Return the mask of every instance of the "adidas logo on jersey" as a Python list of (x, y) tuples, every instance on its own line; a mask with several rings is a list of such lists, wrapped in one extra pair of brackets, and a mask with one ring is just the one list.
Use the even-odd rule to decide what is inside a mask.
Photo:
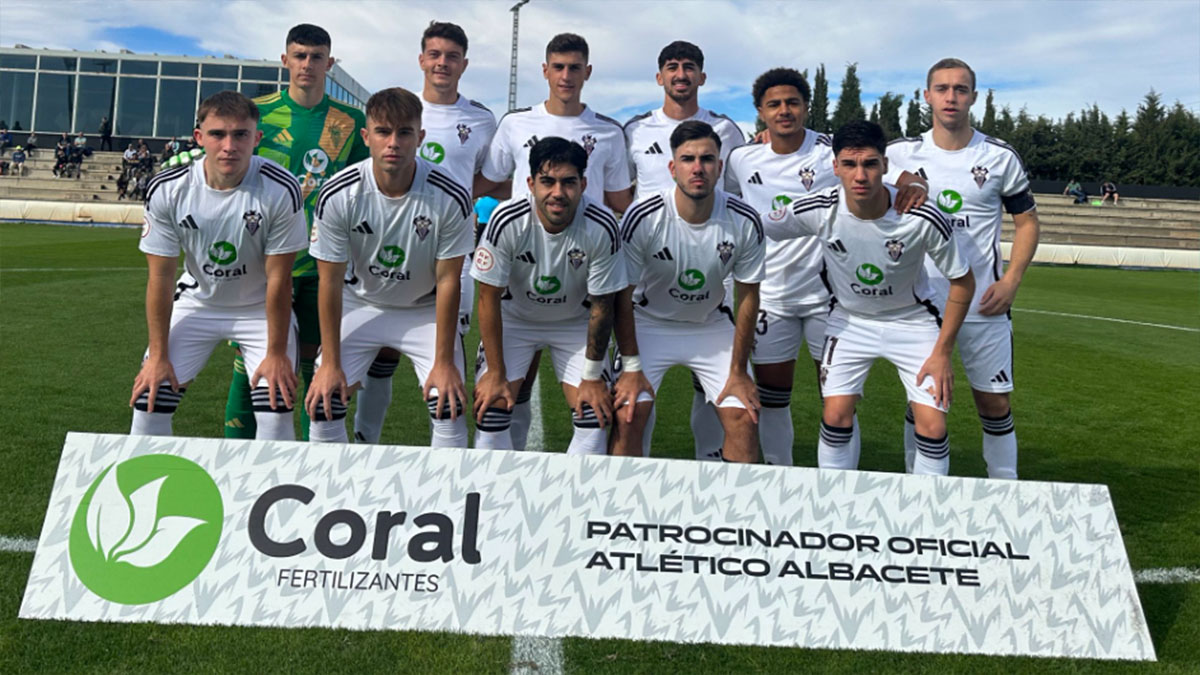
[(530, 264), (536, 264), (536, 260), (532, 253), (527, 251), (515, 257), (521, 261)]
[(189, 213), (184, 219), (179, 222), (178, 226), (182, 229), (186, 229), (197, 230), (198, 226), (192, 216)]
[(747, 182), (751, 184), (759, 185), (764, 184), (760, 176), (759, 172), (756, 171), (748, 180)]
[(643, 153), (646, 154), (664, 154), (660, 146), (656, 141)]
[(369, 235), (374, 233), (366, 221), (363, 221), (357, 226), (352, 229), (353, 232), (361, 234)]
[(928, 176), (923, 167), (922, 168), (918, 168), (918, 169), (915, 173), (922, 178), (926, 180), (928, 180)]
[(992, 383), (1007, 383), (1011, 381), (1007, 374), (1004, 370), (1000, 370), (991, 380)]
[(673, 261), (674, 259), (668, 247), (664, 247), (652, 256), (656, 259), (666, 261)]
[(829, 248), (834, 251), (840, 253), (846, 253), (847, 250), (843, 243), (839, 239), (832, 242), (828, 244)]
[(524, 145), (524, 147), (532, 148), (539, 141), (538, 137), (534, 134)]

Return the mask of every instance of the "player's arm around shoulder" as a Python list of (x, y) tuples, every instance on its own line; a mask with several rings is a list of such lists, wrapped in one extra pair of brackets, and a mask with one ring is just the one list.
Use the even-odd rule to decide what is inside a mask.
[(837, 211), (839, 193), (837, 188), (831, 188), (814, 194), (796, 197), (787, 205), (761, 215), (760, 218), (765, 236), (773, 240), (782, 241), (807, 236), (819, 236), (831, 223)]

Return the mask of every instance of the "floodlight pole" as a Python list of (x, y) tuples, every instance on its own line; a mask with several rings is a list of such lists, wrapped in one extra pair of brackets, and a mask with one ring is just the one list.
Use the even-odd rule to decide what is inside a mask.
[(508, 91), (508, 111), (513, 111), (516, 107), (517, 81), (518, 44), (519, 28), (519, 18), (520, 8), (531, 0), (520, 0), (509, 10), (513, 13), (512, 30), (512, 37), (510, 67), (510, 73)]

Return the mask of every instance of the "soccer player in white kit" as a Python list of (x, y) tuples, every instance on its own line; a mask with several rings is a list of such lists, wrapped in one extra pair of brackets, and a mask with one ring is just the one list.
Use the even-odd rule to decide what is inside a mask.
[[(618, 213), (624, 212), (633, 199), (624, 135), (620, 123), (596, 112), (581, 101), (582, 90), (592, 71), (587, 41), (579, 35), (564, 32), (552, 38), (546, 48), (546, 60), (541, 69), (549, 87), (549, 95), (542, 104), (509, 112), (500, 121), (475, 187), (475, 196), (490, 195), (501, 199), (521, 197), (529, 194), (528, 177), (530, 150), (540, 138), (555, 136), (580, 143), (588, 155), (586, 196)], [(532, 362), (513, 413), (511, 435), (516, 449), (524, 449), (530, 421), (529, 395), (534, 384), (539, 358)]]
[[(149, 182), (140, 250), (146, 254), (149, 268), (146, 301), (149, 348), (134, 383), (130, 404), (134, 409), (130, 434), (170, 436), (172, 417), (188, 384), (200, 371), (218, 343), (235, 339), (241, 346), (250, 376), (257, 439), (293, 440), (293, 396), (297, 385), (295, 321), (291, 308), (291, 272), (296, 251), (304, 250), (306, 225), (299, 182), (275, 162), (253, 155), (262, 133), (257, 130), (258, 108), (239, 92), (220, 92), (201, 102), (194, 138), (205, 150), (204, 160), (162, 172)], [(176, 284), (174, 275), (181, 249), (186, 269)]]
[[(671, 169), (677, 187), (639, 199), (623, 216), (621, 238), (630, 286), (618, 295), (616, 331), (622, 369), (615, 388), (615, 406), (630, 406), (618, 414), (613, 455), (643, 455), (643, 432), (653, 406), (653, 395), (670, 365), (684, 365), (699, 377), (708, 401), (716, 405), (724, 430), (724, 460), (753, 463), (758, 457), (757, 421), (758, 397), (747, 366), (758, 307), (758, 286), (763, 277), (764, 240), (761, 221), (751, 206), (715, 187), (721, 171), (720, 138), (708, 123), (693, 120), (680, 124), (671, 135)], [(736, 310), (725, 306), (724, 280), (731, 275), (734, 281), (737, 301)]]
[(585, 196), (587, 153), (580, 144), (553, 136), (540, 139), (530, 151), (530, 195), (500, 204), (493, 213), (476, 249), (471, 274), (479, 283), (479, 319), (482, 342), (477, 360), (474, 406), (477, 422), (475, 448), (513, 449), (510, 431), (511, 410), (535, 351), (548, 347), (573, 420), (574, 432), (567, 454), (606, 454), (607, 428), (612, 416), (611, 394), (603, 377), (616, 292), (628, 286), (620, 250), (617, 220), (607, 208)]
[[(903, 169), (929, 178), (932, 199), (951, 222), (957, 244), (971, 266), (977, 281), (975, 294), (958, 339), (959, 352), (970, 383), (983, 430), (983, 452), (989, 478), (1017, 479), (1017, 444), (1010, 397), (1014, 382), (1012, 326), (1009, 312), (1024, 275), (1035, 254), (1039, 237), (1039, 222), (1027, 172), (1014, 147), (971, 128), (968, 113), (977, 96), (975, 74), (967, 64), (957, 59), (943, 59), (929, 69), (924, 96), (932, 111), (933, 128), (919, 137), (894, 140), (887, 148), (891, 175)], [(1012, 214), (1015, 228), (1009, 266), (1005, 271), (1000, 248), (1002, 210)], [(916, 447), (911, 418), (906, 420), (905, 449), (910, 470)], [(931, 276), (944, 291), (944, 283), (931, 272)]]
[[(887, 167), (883, 129), (873, 123), (858, 120), (840, 128), (833, 137), (834, 167), (841, 186), (796, 201), (767, 215), (763, 223), (769, 238), (782, 239), (816, 235), (824, 246), (833, 307), (828, 318), (821, 363), (823, 413), (818, 445), (818, 465), (822, 468), (857, 469), (858, 454), (849, 446), (855, 409), (874, 360), (883, 357), (896, 366), (915, 417), (918, 449), (914, 473), (946, 475), (949, 467), (949, 448), (945, 417), (951, 401), (953, 373), (951, 355), (975, 285), (969, 266), (954, 243), (949, 222), (930, 205), (922, 205), (903, 215), (892, 210), (897, 190), (882, 183)], [(926, 255), (951, 282), (944, 313), (933, 304), (924, 266)]]
[[(703, 52), (697, 45), (684, 41), (674, 41), (662, 49), (658, 55), (656, 81), (664, 90), (663, 104), (660, 108), (637, 115), (626, 123), (624, 129), (629, 155), (630, 170), (635, 180), (635, 199), (675, 187), (674, 179), (668, 167), (671, 158), (670, 135), (682, 121), (699, 120), (711, 125), (722, 140), (720, 157), (724, 163), (732, 150), (746, 143), (745, 133), (730, 118), (698, 106), (698, 90), (706, 81)], [(722, 427), (714, 407), (708, 403), (698, 379), (692, 374), (694, 393), (690, 420), (693, 434), (697, 459), (719, 460), (723, 436)], [(656, 417), (653, 410), (646, 426), (645, 446), (648, 451)]]
[(432, 447), (467, 447), (467, 434), (464, 416), (463, 353), (457, 330), (462, 261), (473, 245), (473, 214), (467, 189), (415, 154), (424, 136), (420, 129), (422, 107), (417, 95), (398, 87), (379, 91), (367, 101), (365, 139), (372, 157), (341, 171), (324, 186), (316, 208), (310, 253), (318, 261), (322, 352), (305, 404), (311, 417), (310, 440), (346, 442), (345, 409), (350, 395), (360, 386), (379, 349), (392, 348), (411, 358), (432, 418)]
[[(470, 189), (482, 165), (496, 127), (494, 115), (484, 105), (459, 94), (458, 84), (468, 65), (468, 39), (462, 28), (456, 24), (434, 21), (423, 32), (418, 62), (425, 76), (421, 95), (423, 106), (421, 124), (426, 137), (417, 155), (434, 164), (460, 185)], [(392, 395), (392, 376), (399, 362), (399, 352), (384, 348), (370, 366), (359, 396), (354, 423), (356, 441), (372, 443), (378, 442)], [(470, 315), (474, 302), (474, 284), (470, 277), (469, 265), (463, 264), (458, 323), (460, 341), (470, 329)]]

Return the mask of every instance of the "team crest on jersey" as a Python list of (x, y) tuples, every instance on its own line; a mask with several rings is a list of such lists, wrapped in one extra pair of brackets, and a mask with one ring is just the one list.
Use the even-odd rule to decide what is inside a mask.
[(471, 127), (461, 123), (457, 125), (457, 132), (460, 144), (464, 144), (467, 142), (471, 132)]
[(243, 219), (245, 227), (248, 233), (253, 236), (256, 233), (260, 226), (262, 221), (262, 215), (255, 211), (251, 210), (243, 213)]
[(583, 136), (581, 140), (584, 148), (589, 158), (596, 144), (596, 140), (594, 136), (588, 134)]
[(971, 169), (975, 182), (980, 189), (982, 187), (988, 178), (988, 169), (982, 166), (976, 166)]
[(810, 190), (814, 182), (815, 174), (815, 170), (811, 168), (802, 168), (799, 173), (799, 176), (803, 185), (806, 190)]
[(902, 255), (904, 247), (904, 243), (897, 239), (891, 239), (884, 243), (889, 257), (894, 262), (898, 261)]
[(722, 264), (727, 264), (731, 258), (735, 247), (733, 243), (728, 241), (722, 241), (717, 246), (717, 251)]
[(413, 221), (415, 231), (420, 241), (424, 240), (430, 231), (432, 223), (431, 219), (422, 215), (418, 215)]
[(582, 250), (578, 248), (574, 248), (569, 250), (567, 254), (569, 262), (573, 269), (578, 269), (584, 262), (587, 254)]

